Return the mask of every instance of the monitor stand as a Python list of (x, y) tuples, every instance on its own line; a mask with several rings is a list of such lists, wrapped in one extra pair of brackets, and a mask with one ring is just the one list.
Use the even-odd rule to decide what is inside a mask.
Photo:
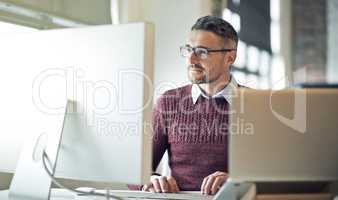
[[(250, 196), (254, 196), (256, 192), (255, 184), (247, 182), (236, 182), (230, 179), (228, 179), (226, 183), (222, 186), (213, 199), (214, 200), (225, 200), (223, 199), (230, 200), (249, 199), (251, 199)], [(249, 197), (247, 198), (242, 198), (247, 195)], [(252, 191), (252, 195), (251, 193)]]
[(25, 144), (22, 150), (18, 161), (16, 170), (10, 186), (9, 195), (8, 194), (10, 200), (28, 200), (32, 199), (37, 200), (43, 200), (50, 199), (50, 194), (52, 181), (44, 169), (42, 161), (43, 151), (47, 152), (50, 162), (50, 170), (54, 175), (58, 152), (60, 144), (66, 115), (72, 108), (73, 110), (75, 105), (73, 101), (68, 100), (66, 103), (64, 112), (54, 116), (46, 116), (47, 123), (41, 122), (44, 126), (48, 127), (45, 133), (39, 133), (29, 139)]

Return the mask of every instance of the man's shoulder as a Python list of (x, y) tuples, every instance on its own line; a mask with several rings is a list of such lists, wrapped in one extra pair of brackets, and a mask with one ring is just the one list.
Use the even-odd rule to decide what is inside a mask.
[(176, 96), (177, 95), (178, 97), (186, 94), (191, 94), (191, 92), (192, 84), (188, 84), (186, 85), (172, 89), (166, 91), (161, 95), (164, 96), (174, 96), (172, 95)]
[(161, 105), (168, 104), (168, 103), (174, 105), (179, 103), (182, 99), (187, 99), (184, 97), (191, 96), (191, 89), (192, 85), (190, 84), (168, 90), (161, 94), (157, 100), (157, 104)]

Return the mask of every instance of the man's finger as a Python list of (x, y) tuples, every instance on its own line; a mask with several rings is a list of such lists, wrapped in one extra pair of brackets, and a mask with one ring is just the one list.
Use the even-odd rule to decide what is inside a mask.
[(150, 185), (151, 184), (146, 184), (142, 187), (142, 191), (149, 191)]
[(161, 187), (158, 179), (157, 178), (152, 180), (152, 184), (154, 188), (155, 192), (160, 193), (161, 191)]
[(155, 189), (152, 187), (151, 186), (148, 190), (150, 191), (148, 192), (152, 192), (155, 193)]
[(228, 174), (224, 172), (220, 171), (217, 171), (212, 174), (213, 175), (216, 177), (217, 176), (227, 176), (228, 178)]
[(220, 188), (226, 180), (226, 176), (222, 175), (223, 176), (217, 176), (214, 181), (211, 188), (211, 194), (213, 195), (217, 193)]
[(160, 188), (161, 186), (161, 191), (165, 193), (169, 192), (169, 186), (167, 180), (168, 179), (164, 176), (163, 176), (159, 178)]
[(168, 176), (170, 177), (167, 177), (167, 179), (169, 187), (169, 192), (171, 192), (175, 193), (179, 192), (179, 189), (176, 181), (172, 176)]
[(203, 195), (204, 193), (204, 189), (208, 179), (208, 177), (205, 177), (203, 180), (202, 184), (201, 185), (201, 191)]
[(203, 194), (208, 194), (208, 196), (211, 192), (211, 188), (215, 179), (215, 176), (211, 175), (213, 176), (209, 176), (204, 188), (203, 192), (205, 193)]

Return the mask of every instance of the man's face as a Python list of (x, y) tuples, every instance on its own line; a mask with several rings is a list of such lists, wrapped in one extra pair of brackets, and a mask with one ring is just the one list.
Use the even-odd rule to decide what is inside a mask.
[[(197, 56), (193, 53), (189, 56), (188, 56), (186, 61), (188, 65), (188, 75), (191, 82), (199, 84), (219, 82), (229, 79), (230, 71), (230, 65), (234, 62), (236, 55), (236, 51), (231, 52), (210, 52), (206, 59), (202, 59)], [(217, 35), (211, 32), (200, 30), (193, 30), (190, 34), (188, 44), (192, 47), (201, 47), (209, 49), (214, 49), (233, 48), (233, 46), (225, 45), (224, 40)]]

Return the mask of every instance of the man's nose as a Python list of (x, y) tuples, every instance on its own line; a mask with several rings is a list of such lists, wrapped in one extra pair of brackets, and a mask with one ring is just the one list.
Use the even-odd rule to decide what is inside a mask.
[(191, 54), (187, 56), (187, 60), (188, 64), (194, 64), (198, 63), (199, 59), (198, 58), (194, 52), (191, 53)]

